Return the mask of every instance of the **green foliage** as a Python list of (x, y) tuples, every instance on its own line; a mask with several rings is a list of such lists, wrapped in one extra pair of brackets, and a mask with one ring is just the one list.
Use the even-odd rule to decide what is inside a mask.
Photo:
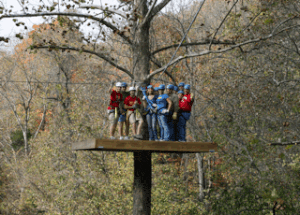
[[(19, 148), (24, 146), (24, 138), (22, 130), (18, 129), (20, 130), (16, 130), (12, 132), (11, 132), (10, 136), (12, 143), (13, 148), (16, 150), (20, 149)], [(29, 139), (33, 136), (32, 135), (29, 130), (27, 133), (27, 140), (31, 140)]]

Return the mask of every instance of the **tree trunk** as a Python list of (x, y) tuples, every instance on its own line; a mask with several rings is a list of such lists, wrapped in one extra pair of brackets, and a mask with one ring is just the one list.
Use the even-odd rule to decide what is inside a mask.
[(151, 152), (147, 151), (137, 151), (139, 152), (134, 152), (134, 177), (133, 206), (133, 215), (150, 215), (151, 213), (151, 183), (152, 175)]
[(203, 162), (203, 157), (199, 154), (201, 153), (196, 153), (198, 167), (199, 183), (199, 200), (202, 202), (204, 199), (204, 179)]
[[(133, 63), (132, 68), (134, 80), (140, 86), (144, 86), (148, 84), (146, 78), (149, 73), (150, 67), (150, 58), (149, 35), (150, 23), (147, 23), (142, 26), (140, 25), (143, 19), (146, 15), (148, 10), (147, 5), (147, 1), (141, 0), (135, 0), (133, 5), (137, 5), (135, 16), (138, 18), (135, 24), (133, 35), (134, 35), (132, 48), (133, 54)], [(147, 151), (138, 151), (134, 153), (134, 173), (133, 196), (133, 215), (151, 215), (151, 183), (152, 177), (151, 156), (151, 152)], [(142, 136), (146, 141), (147, 135), (143, 126)], [(146, 124), (146, 120), (144, 118), (144, 124)]]

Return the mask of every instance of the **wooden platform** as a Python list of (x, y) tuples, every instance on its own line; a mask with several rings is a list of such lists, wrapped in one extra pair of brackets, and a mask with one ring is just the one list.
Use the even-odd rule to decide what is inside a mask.
[(126, 151), (130, 152), (139, 151), (164, 152), (166, 153), (173, 152), (195, 153), (196, 152), (213, 152), (217, 151), (217, 143), (197, 142), (186, 142), (164, 141), (157, 141), (135, 140), (121, 140), (99, 139), (91, 139), (80, 142), (73, 143), (72, 150), (91, 150), (114, 151)]

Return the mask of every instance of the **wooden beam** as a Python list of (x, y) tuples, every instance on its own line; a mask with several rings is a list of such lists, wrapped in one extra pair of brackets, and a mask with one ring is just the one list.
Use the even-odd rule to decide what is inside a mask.
[(217, 151), (217, 143), (199, 142), (186, 142), (164, 141), (156, 141), (134, 140), (121, 140), (99, 139), (91, 139), (89, 140), (83, 141), (75, 143), (74, 142), (72, 146), (72, 150), (91, 150), (114, 151), (127, 151), (131, 152), (140, 151), (163, 152), (182, 152), (186, 153), (205, 152), (213, 152)]

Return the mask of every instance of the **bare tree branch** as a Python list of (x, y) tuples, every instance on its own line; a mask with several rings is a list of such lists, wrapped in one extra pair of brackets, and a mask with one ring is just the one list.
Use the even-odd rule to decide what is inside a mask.
[(212, 43), (216, 35), (223, 24), (231, 12), (232, 10), (238, 2), (240, 0), (236, 0), (235, 2), (227, 13), (226, 16), (225, 16), (216, 30), (213, 36), (209, 45), (209, 48), (208, 48), (210, 51)]
[(129, 37), (125, 36), (117, 27), (108, 22), (103, 19), (90, 15), (75, 13), (70, 13), (52, 12), (47, 12), (43, 13), (27, 14), (13, 14), (0, 16), (0, 20), (8, 18), (16, 18), (31, 17), (50, 16), (69, 16), (80, 17), (89, 19), (94, 20), (100, 23), (101, 23), (112, 30), (113, 30), (113, 32), (117, 34), (121, 37), (131, 45), (132, 43), (132, 42)]
[[(207, 40), (204, 41), (188, 43), (184, 43), (180, 46), (182, 47), (191, 46), (202, 45), (206, 45), (210, 43), (211, 41)], [(162, 51), (177, 47), (180, 44), (172, 44), (174, 45), (167, 46), (159, 49), (151, 53), (151, 55), (154, 55)], [(212, 44), (221, 45), (235, 45), (235, 42), (226, 41), (222, 41), (214, 40), (213, 42), (212, 40)]]
[(151, 21), (155, 15), (163, 9), (171, 0), (163, 0), (162, 2), (155, 7), (153, 9), (151, 15), (150, 14), (148, 20)]
[(126, 19), (128, 18), (126, 13), (121, 12), (121, 11), (110, 9), (108, 7), (104, 7), (100, 5), (82, 5), (78, 7), (81, 8), (96, 9), (97, 9), (111, 13), (118, 15)]
[(152, 4), (150, 9), (148, 11), (142, 23), (142, 26), (150, 20), (149, 18), (153, 10), (153, 9), (157, 2), (157, 0), (154, 0), (153, 4)]
[(133, 75), (126, 69), (120, 66), (116, 63), (115, 64), (114, 59), (108, 57), (103, 54), (99, 53), (93, 51), (80, 48), (71, 47), (67, 47), (53, 46), (52, 45), (48, 46), (42, 46), (34, 45), (30, 47), (32, 48), (39, 49), (56, 49), (67, 50), (71, 50), (81, 52), (83, 52), (95, 55), (104, 60), (116, 68), (124, 72), (131, 78), (133, 78)]
[(290, 142), (275, 142), (267, 144), (269, 145), (274, 145), (272, 146), (276, 145), (283, 146), (291, 145), (295, 145), (300, 144), (300, 141), (294, 141)]
[[(220, 53), (224, 53), (231, 50), (250, 44), (259, 42), (265, 40), (266, 40), (280, 33), (296, 27), (299, 27), (300, 25), (295, 25), (288, 27), (281, 30), (275, 34), (272, 33), (265, 37), (261, 37), (256, 39), (246, 41), (232, 46), (224, 49), (216, 50), (206, 50), (199, 53), (195, 53), (178, 57), (169, 63), (158, 69), (154, 71), (146, 77), (149, 79), (153, 76), (160, 72), (164, 71), (165, 68), (178, 62), (184, 59), (190, 58), (193, 57), (197, 57), (212, 54)], [(275, 32), (276, 29), (272, 31)]]
[[(169, 72), (165, 71), (166, 75), (170, 77), (173, 83), (176, 85), (176, 80), (175, 79)], [(160, 68), (161, 67), (163, 66), (158, 62), (156, 61), (157, 60), (152, 57), (151, 60), (154, 64)]]

